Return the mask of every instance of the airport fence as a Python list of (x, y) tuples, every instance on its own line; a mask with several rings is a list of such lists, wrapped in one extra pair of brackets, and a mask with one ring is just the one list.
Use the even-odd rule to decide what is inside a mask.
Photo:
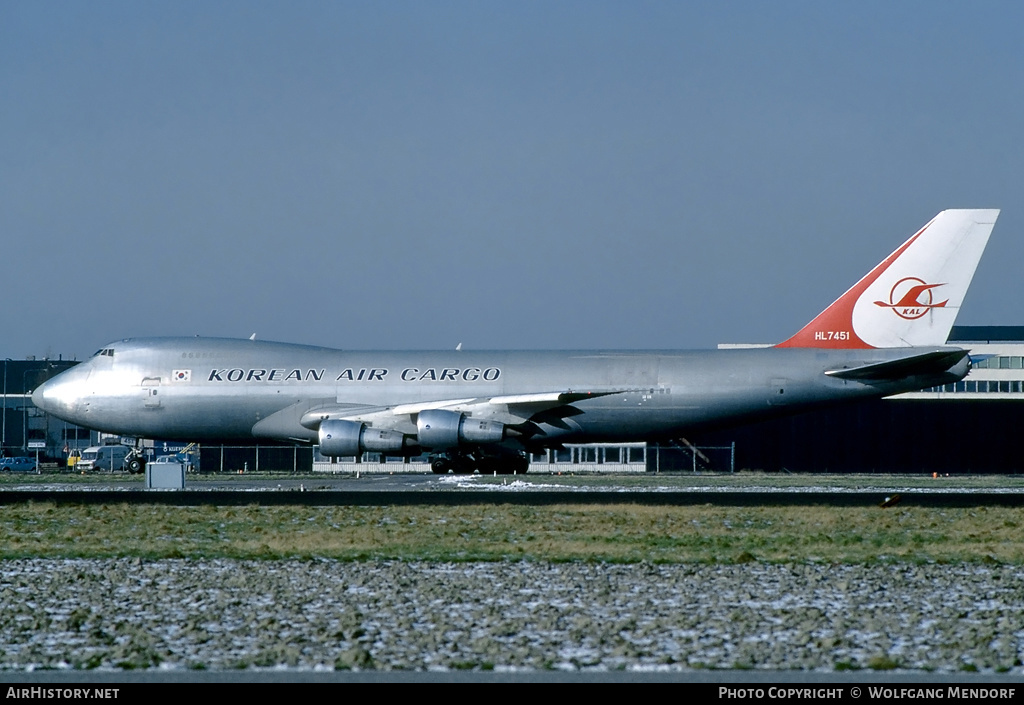
[[(669, 445), (650, 445), (641, 443), (568, 445), (531, 455), (530, 473), (602, 473), (735, 472), (735, 443), (727, 446), (695, 446), (683, 440)], [(317, 472), (346, 473), (428, 473), (431, 469), (426, 455), (405, 458), (369, 452), (360, 457), (330, 458), (320, 456), (317, 447), (201, 445), (193, 472), (239, 474), (249, 472), (264, 472), (290, 474)]]

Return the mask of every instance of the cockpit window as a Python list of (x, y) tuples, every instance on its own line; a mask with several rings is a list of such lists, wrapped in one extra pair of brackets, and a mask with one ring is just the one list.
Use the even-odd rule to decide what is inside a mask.
[(111, 348), (102, 349), (97, 351), (93, 356), (108, 356), (113, 357), (115, 351)]

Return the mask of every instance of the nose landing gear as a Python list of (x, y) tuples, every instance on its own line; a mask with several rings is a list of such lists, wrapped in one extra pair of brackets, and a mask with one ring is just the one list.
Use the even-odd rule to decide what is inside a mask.
[(145, 457), (140, 453), (137, 448), (129, 453), (124, 462), (124, 468), (131, 474), (138, 474), (144, 471), (146, 463)]

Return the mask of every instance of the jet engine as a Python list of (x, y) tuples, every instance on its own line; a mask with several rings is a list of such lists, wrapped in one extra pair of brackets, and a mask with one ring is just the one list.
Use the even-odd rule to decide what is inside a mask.
[(320, 424), (318, 433), (321, 454), (328, 457), (358, 456), (365, 452), (400, 453), (405, 448), (405, 436), (399, 431), (375, 429), (359, 422), (346, 420), (328, 419)]
[(505, 424), (491, 420), (471, 418), (462, 413), (439, 409), (429, 409), (419, 412), (417, 420), (417, 439), (421, 447), (432, 449), (447, 449), (466, 444), (483, 444), (500, 442), (504, 436)]

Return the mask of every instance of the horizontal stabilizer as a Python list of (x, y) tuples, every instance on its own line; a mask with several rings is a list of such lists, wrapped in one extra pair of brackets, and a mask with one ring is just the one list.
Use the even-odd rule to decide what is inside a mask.
[(952, 350), (934, 351), (890, 361), (869, 364), (851, 368), (826, 371), (826, 375), (843, 379), (863, 381), (891, 381), (919, 375), (939, 374), (955, 366), (969, 356), (968, 350)]

